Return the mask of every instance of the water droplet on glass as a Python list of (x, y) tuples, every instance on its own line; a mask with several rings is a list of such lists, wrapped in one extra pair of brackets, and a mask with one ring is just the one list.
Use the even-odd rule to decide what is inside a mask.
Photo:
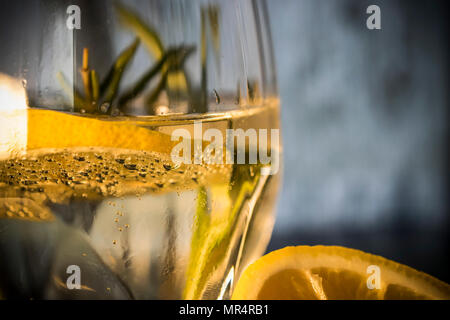
[(221, 99), (216, 89), (213, 90), (216, 100), (216, 104), (220, 104), (221, 103)]

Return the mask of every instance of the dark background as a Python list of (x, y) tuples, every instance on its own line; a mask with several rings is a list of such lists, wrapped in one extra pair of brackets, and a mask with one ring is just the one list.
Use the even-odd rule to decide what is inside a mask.
[[(281, 98), (284, 144), (284, 174), (283, 189), (279, 199), (277, 221), (268, 251), (289, 245), (314, 244), (340, 245), (363, 250), (406, 264), (449, 282), (448, 145), (449, 138), (448, 119), (449, 84), (448, 79), (448, 4), (444, 1), (286, 0), (282, 1), (268, 0)], [(366, 26), (366, 9), (373, 3), (381, 8), (381, 30), (368, 30)]]

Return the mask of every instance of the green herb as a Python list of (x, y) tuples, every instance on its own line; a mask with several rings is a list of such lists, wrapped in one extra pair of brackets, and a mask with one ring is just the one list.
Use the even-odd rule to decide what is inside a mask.
[[(146, 100), (149, 111), (162, 92), (166, 91), (170, 99), (181, 91), (187, 93), (191, 98), (191, 86), (184, 65), (187, 58), (196, 48), (188, 46), (182, 46), (165, 50), (162, 42), (157, 32), (135, 13), (120, 4), (115, 4), (120, 22), (135, 33), (136, 37), (135, 41), (120, 54), (101, 83), (95, 70), (89, 67), (89, 49), (83, 48), (83, 64), (80, 70), (84, 89), (84, 96), (76, 90), (72, 90), (62, 74), (58, 74), (58, 78), (63, 88), (70, 96), (74, 95), (75, 111), (84, 111), (90, 113), (113, 113), (123, 109), (127, 103), (142, 93), (156, 76), (160, 75), (159, 81), (147, 96)], [(136, 52), (141, 41), (150, 53), (158, 62), (139, 78), (140, 79), (119, 97), (117, 106), (114, 102), (119, 93), (120, 84), (125, 71)]]
[[(192, 47), (181, 47), (174, 50), (168, 57), (167, 62), (163, 65), (167, 65), (166, 69), (163, 74), (158, 84), (154, 90), (150, 93), (146, 100), (146, 104), (149, 109), (156, 101), (161, 93), (167, 85), (168, 78), (171, 72), (176, 72), (181, 70), (186, 60), (191, 53), (196, 49)], [(152, 112), (151, 108), (150, 110), (148, 111)]]
[(120, 22), (126, 27), (132, 30), (136, 35), (142, 42), (148, 50), (156, 59), (160, 59), (164, 53), (164, 48), (161, 40), (157, 32), (143, 21), (139, 16), (129, 9), (118, 3), (115, 4), (115, 5), (119, 18)]
[[(247, 201), (252, 197), (256, 190), (261, 178), (260, 171), (260, 166), (242, 165), (234, 166), (229, 184), (232, 188), (228, 191), (231, 206), (230, 211), (226, 219), (216, 220), (211, 219), (215, 214), (208, 204), (208, 195), (204, 187), (198, 188), (197, 209), (195, 213), (190, 255), (188, 262), (186, 282), (183, 294), (183, 298), (189, 300), (201, 299), (207, 287), (207, 285), (213, 277), (215, 271), (225, 264), (230, 254), (230, 245), (239, 243), (233, 242), (233, 238), (236, 236), (237, 224), (240, 219), (240, 214), (246, 214), (246, 210), (241, 210)], [(238, 271), (242, 252), (240, 247), (237, 253), (237, 263), (235, 267)]]
[[(141, 40), (151, 55), (156, 59), (162, 59), (166, 51), (161, 39), (155, 30), (147, 24), (137, 14), (130, 10), (119, 4), (115, 4), (118, 14), (120, 20), (124, 26), (132, 30)], [(162, 82), (161, 81), (151, 96), (154, 96), (165, 88), (170, 98), (173, 97), (172, 93), (179, 94), (180, 91), (189, 95), (189, 91), (190, 85), (189, 80), (184, 69), (179, 68), (170, 72), (169, 72)], [(166, 69), (170, 66), (163, 64), (161, 72), (162, 70), (163, 76), (167, 70)], [(147, 99), (147, 102), (154, 100), (152, 99)]]
[(152, 106), (153, 108), (153, 105), (157, 100), (161, 93), (164, 89), (166, 87), (168, 74), (166, 71), (162, 76), (158, 84), (148, 96), (146, 99), (146, 105), (148, 109), (148, 111), (151, 115), (154, 112)]
[(92, 91), (92, 99), (94, 104), (96, 104), (98, 102), (99, 98), (99, 83), (97, 74), (95, 70), (91, 70), (90, 74), (90, 78)]
[(135, 85), (124, 94), (123, 94), (119, 100), (119, 105), (123, 106), (130, 100), (139, 95), (146, 87), (151, 80), (162, 70), (164, 65), (171, 55), (177, 54), (177, 50), (173, 49), (166, 52), (162, 58), (160, 59), (158, 63), (153, 66), (139, 79)]
[(107, 104), (109, 108), (117, 94), (117, 90), (118, 90), (123, 73), (125, 69), (133, 57), (140, 42), (139, 39), (135, 39), (135, 41), (126, 49), (122, 52), (115, 62), (101, 86), (100, 89), (101, 95), (105, 95), (104, 101), (102, 105), (104, 106)]
[(90, 77), (89, 62), (89, 52), (87, 48), (84, 48), (83, 53), (83, 59), (82, 68), (80, 71), (81, 73), (84, 86), (85, 94), (87, 101), (88, 105), (92, 100), (92, 93)]
[(202, 7), (201, 14), (201, 85), (200, 98), (196, 107), (195, 112), (203, 113), (207, 111), (207, 63), (208, 42), (207, 39), (207, 26), (206, 21), (207, 9)]

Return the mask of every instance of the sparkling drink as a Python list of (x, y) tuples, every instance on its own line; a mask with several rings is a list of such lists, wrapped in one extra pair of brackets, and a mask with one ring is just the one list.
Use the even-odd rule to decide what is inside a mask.
[(200, 1), (158, 0), (82, 1), (72, 4), (57, 0), (17, 1), (7, 3), (3, 11), (7, 13), (0, 22), (8, 33), (0, 59), (0, 298), (43, 299), (225, 299), (230, 297), (236, 279), (247, 265), (264, 252), (272, 231), (274, 202), (278, 191), (280, 142), (278, 91), (265, 1)]
[[(47, 110), (33, 109), (2, 115), (2, 123), (26, 121), (15, 136), (23, 138), (0, 141), (6, 147), (0, 162), (0, 296), (4, 298), (49, 299), (205, 299), (228, 298), (234, 282), (244, 267), (263, 253), (268, 242), (273, 224), (273, 208), (280, 174), (261, 174), (268, 165), (260, 162), (239, 164), (233, 163), (173, 163), (170, 153), (176, 143), (170, 139), (175, 130), (184, 129), (193, 133), (195, 123), (201, 122), (204, 129), (213, 128), (226, 135), (226, 129), (275, 129), (279, 127), (277, 100), (261, 106), (201, 115), (179, 115), (135, 117), (115, 117), (73, 114)], [(248, 143), (235, 149), (235, 154), (242, 150), (248, 160), (249, 147)], [(210, 142), (200, 141), (203, 147)]]

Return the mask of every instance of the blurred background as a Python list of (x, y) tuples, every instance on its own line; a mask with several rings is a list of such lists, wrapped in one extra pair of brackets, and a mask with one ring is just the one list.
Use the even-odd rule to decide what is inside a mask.
[[(268, 0), (282, 106), (284, 145), (284, 185), (279, 201), (277, 221), (268, 251), (291, 245), (309, 244), (342, 245), (381, 255), (429, 273), (450, 283), (449, 267), (448, 144), (449, 67), (448, 62), (448, 4), (444, 1), (423, 1), (391, 0), (387, 1), (343, 0)], [(381, 8), (381, 30), (368, 30), (366, 26), (366, 9), (373, 3)]]

